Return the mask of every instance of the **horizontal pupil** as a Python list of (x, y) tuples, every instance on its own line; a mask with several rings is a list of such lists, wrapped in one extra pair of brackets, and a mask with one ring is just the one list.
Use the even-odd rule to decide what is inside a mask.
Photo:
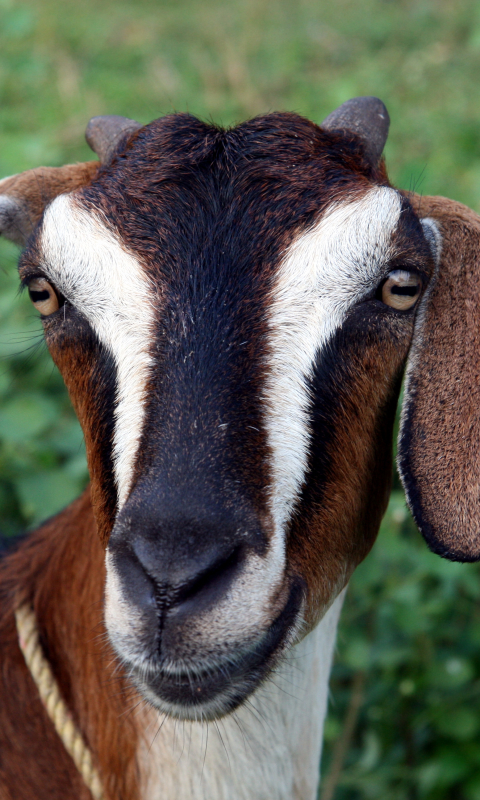
[(32, 301), (34, 303), (42, 302), (50, 298), (50, 294), (47, 290), (39, 291), (29, 290), (29, 294)]
[(391, 290), (392, 294), (395, 294), (414, 297), (418, 292), (418, 286), (404, 286), (392, 285)]

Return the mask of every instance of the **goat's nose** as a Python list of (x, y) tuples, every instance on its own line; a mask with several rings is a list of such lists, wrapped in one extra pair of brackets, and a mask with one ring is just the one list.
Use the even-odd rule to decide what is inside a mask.
[(124, 595), (146, 615), (156, 614), (156, 620), (151, 616), (151, 624), (156, 626), (160, 614), (162, 639), (167, 638), (167, 628), (180, 630), (193, 617), (201, 617), (217, 603), (221, 604), (225, 597), (249, 570), (252, 558), (265, 556), (268, 551), (269, 543), (266, 526), (245, 497), (238, 498), (229, 485), (220, 498), (205, 489), (191, 485), (187, 499), (177, 486), (170, 486), (166, 480), (152, 485), (138, 485), (119, 514), (109, 541), (109, 549)]
[(162, 615), (174, 614), (176, 617), (194, 613), (198, 614), (217, 601), (227, 592), (229, 587), (241, 569), (246, 557), (244, 544), (228, 545), (224, 543), (219, 547), (204, 549), (193, 546), (188, 554), (177, 554), (177, 558), (160, 550), (154, 541), (141, 537), (135, 537), (131, 545), (136, 558), (148, 577), (152, 582), (156, 603)]

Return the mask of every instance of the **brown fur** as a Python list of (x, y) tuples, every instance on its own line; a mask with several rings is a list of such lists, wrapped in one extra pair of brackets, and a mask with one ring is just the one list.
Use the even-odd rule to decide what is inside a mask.
[(404, 419), (400, 445), (400, 465), (411, 507), (418, 525), (432, 548), (440, 554), (455, 560), (475, 560), (480, 558), (479, 514), (480, 504), (480, 331), (478, 321), (478, 310), (480, 306), (480, 285), (478, 273), (480, 261), (480, 217), (465, 206), (442, 197), (417, 197), (415, 203), (421, 217), (431, 217), (438, 221), (443, 235), (441, 261), (436, 279), (416, 330), (412, 350), (415, 366), (405, 398)]
[(63, 378), (84, 433), (89, 472), (91, 480), (91, 497), (98, 533), (102, 543), (105, 547), (115, 518), (114, 491), (108, 491), (113, 481), (111, 464), (105, 464), (106, 443), (108, 439), (103, 413), (106, 376), (99, 369), (88, 348), (82, 346), (82, 339), (67, 321), (63, 328), (62, 335), (49, 338), (49, 323), (48, 318), (45, 322), (45, 334), (50, 346), (51, 355)]
[(2, 644), (2, 667), (0, 678), (0, 797), (22, 800), (89, 800), (90, 795), (45, 712), (18, 645), (13, 613), (15, 603), (30, 599), (35, 609), (44, 649), (74, 720), (92, 751), (109, 800), (134, 800), (138, 797), (136, 755), (138, 736), (134, 714), (127, 713), (139, 700), (127, 684), (107, 643), (103, 619), (104, 554), (98, 538), (88, 491), (61, 514), (46, 523), (12, 554), (4, 559), (0, 567), (0, 640)]
[(45, 206), (58, 195), (69, 192), (87, 185), (91, 182), (97, 173), (100, 165), (98, 161), (93, 161), (56, 167), (40, 167), (3, 179), (0, 183), (0, 195), (4, 195), (17, 202), (17, 208), (14, 214), (14, 219), (9, 220), (9, 230), (5, 232), (7, 237), (19, 244), (24, 244), (42, 216)]
[[(326, 445), (330, 456), (328, 474), (320, 499), (307, 498), (300, 507), (289, 538), (289, 563), (306, 581), (308, 592), (306, 618), (309, 625), (314, 625), (335, 596), (347, 583), (356, 566), (365, 558), (374, 543), (388, 500), (391, 482), (391, 446), (394, 418), (401, 376), (413, 329), (412, 319), (401, 318), (394, 321), (391, 342), (383, 342), (380, 348), (375, 338), (357, 343), (351, 341), (343, 356), (350, 368), (349, 373), (337, 388), (338, 394), (332, 423), (333, 437)], [(302, 536), (299, 527), (308, 528), (309, 536)]]

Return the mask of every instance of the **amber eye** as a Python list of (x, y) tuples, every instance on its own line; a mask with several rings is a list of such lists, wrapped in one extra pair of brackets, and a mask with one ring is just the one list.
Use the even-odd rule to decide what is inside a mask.
[(394, 270), (389, 276), (382, 287), (382, 300), (385, 304), (398, 310), (405, 311), (410, 309), (414, 306), (420, 295), (422, 287), (422, 282), (419, 276), (415, 273), (403, 270)]
[(28, 285), (28, 290), (30, 298), (36, 309), (44, 316), (49, 316), (59, 309), (60, 305), (59, 299), (52, 285), (43, 277), (31, 279)]

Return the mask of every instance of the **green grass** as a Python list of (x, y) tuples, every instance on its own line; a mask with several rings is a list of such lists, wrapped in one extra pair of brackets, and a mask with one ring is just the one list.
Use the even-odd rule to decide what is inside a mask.
[[(376, 94), (386, 102), (393, 120), (386, 155), (392, 181), (403, 188), (449, 196), (480, 210), (480, 106), (477, 88), (480, 72), (480, 2), (453, 0), (339, 0), (332, 2), (313, 0), (153, 1), (33, 0), (23, 3), (0, 0), (0, 175), (40, 165), (55, 165), (91, 157), (82, 135), (89, 117), (104, 113), (124, 114), (144, 122), (179, 109), (228, 125), (268, 110), (294, 110), (319, 122), (337, 105), (356, 94)], [(332, 704), (326, 732), (325, 771), (339, 761), (339, 740), (347, 750), (334, 795), (336, 800), (480, 800), (480, 682), (479, 569), (474, 565), (451, 565), (430, 554), (403, 508), (398, 483), (375, 549), (354, 576), (345, 608), (332, 684)], [(81, 432), (72, 414), (60, 378), (41, 343), (40, 326), (25, 296), (17, 296), (14, 247), (0, 241), (0, 530), (9, 536), (53, 513), (76, 495), (87, 479)], [(352, 736), (345, 736), (347, 716), (354, 723)]]

